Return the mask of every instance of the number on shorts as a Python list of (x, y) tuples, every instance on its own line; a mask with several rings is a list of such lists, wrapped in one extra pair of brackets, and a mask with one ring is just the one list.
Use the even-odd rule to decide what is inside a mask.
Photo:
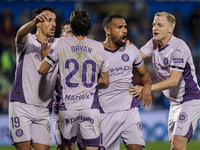
[[(82, 67), (82, 82), (83, 86), (87, 87), (88, 88), (92, 87), (94, 83), (95, 79), (96, 65), (96, 63), (92, 60), (87, 60), (83, 62)], [(69, 68), (69, 64), (73, 64), (74, 65), (74, 69), (70, 72), (70, 74), (66, 76), (66, 85), (69, 87), (78, 87), (79, 83), (74, 83), (70, 82), (70, 79), (78, 72), (80, 67), (79, 67), (80, 65), (78, 61), (74, 59), (68, 59), (65, 63), (65, 68), (67, 69)], [(87, 80), (87, 74), (89, 67), (87, 66), (92, 66), (90, 67), (91, 69), (92, 75), (90, 81), (92, 82), (88, 83), (86, 82)]]
[(20, 121), (19, 117), (13, 117), (15, 118), (11, 117), (12, 127), (12, 128), (16, 128), (20, 127)]

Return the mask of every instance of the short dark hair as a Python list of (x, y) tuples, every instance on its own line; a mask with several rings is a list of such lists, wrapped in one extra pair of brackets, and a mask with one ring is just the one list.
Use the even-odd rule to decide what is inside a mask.
[(73, 35), (80, 36), (87, 36), (91, 30), (92, 25), (91, 24), (90, 16), (88, 12), (85, 10), (81, 9), (79, 10), (75, 10), (71, 13), (70, 20), (70, 26), (72, 30)]
[(43, 7), (39, 7), (35, 9), (32, 16), (33, 16), (34, 19), (38, 14), (42, 13), (42, 12), (47, 10), (52, 12), (55, 13), (55, 10), (53, 8), (46, 6), (41, 6)]
[(104, 18), (103, 21), (102, 26), (103, 24), (103, 28), (106, 28), (108, 24), (112, 21), (112, 19), (116, 18), (120, 18), (124, 19), (121, 15), (115, 14), (111, 14), (113, 15), (110, 15)]
[(65, 25), (70, 25), (70, 20), (69, 19), (65, 20), (66, 21), (62, 24), (61, 28), (62, 33)]

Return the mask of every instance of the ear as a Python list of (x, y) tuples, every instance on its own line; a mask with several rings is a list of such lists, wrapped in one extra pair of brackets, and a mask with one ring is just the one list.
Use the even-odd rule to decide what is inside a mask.
[(106, 28), (105, 27), (105, 31), (108, 36), (110, 33), (110, 29)]
[(169, 29), (169, 33), (173, 33), (174, 27), (172, 24)]

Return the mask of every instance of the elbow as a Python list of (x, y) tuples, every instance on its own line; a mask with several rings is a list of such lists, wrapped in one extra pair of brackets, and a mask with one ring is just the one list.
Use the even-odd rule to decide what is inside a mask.
[(178, 82), (176, 81), (172, 81), (171, 83), (171, 87), (177, 87), (178, 86)]

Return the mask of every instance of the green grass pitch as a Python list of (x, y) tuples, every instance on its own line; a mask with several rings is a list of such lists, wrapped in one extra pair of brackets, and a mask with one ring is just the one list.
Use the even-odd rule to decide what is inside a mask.
[[(170, 143), (168, 142), (146, 142), (146, 147), (142, 149), (145, 150), (170, 150)], [(200, 150), (200, 141), (190, 141), (187, 147), (187, 150)], [(15, 148), (10, 146), (0, 146), (0, 150), (15, 150)], [(122, 143), (121, 146), (120, 150), (126, 150), (125, 146)], [(56, 146), (52, 146), (51, 150), (56, 150)], [(76, 150), (78, 150), (77, 147)]]

